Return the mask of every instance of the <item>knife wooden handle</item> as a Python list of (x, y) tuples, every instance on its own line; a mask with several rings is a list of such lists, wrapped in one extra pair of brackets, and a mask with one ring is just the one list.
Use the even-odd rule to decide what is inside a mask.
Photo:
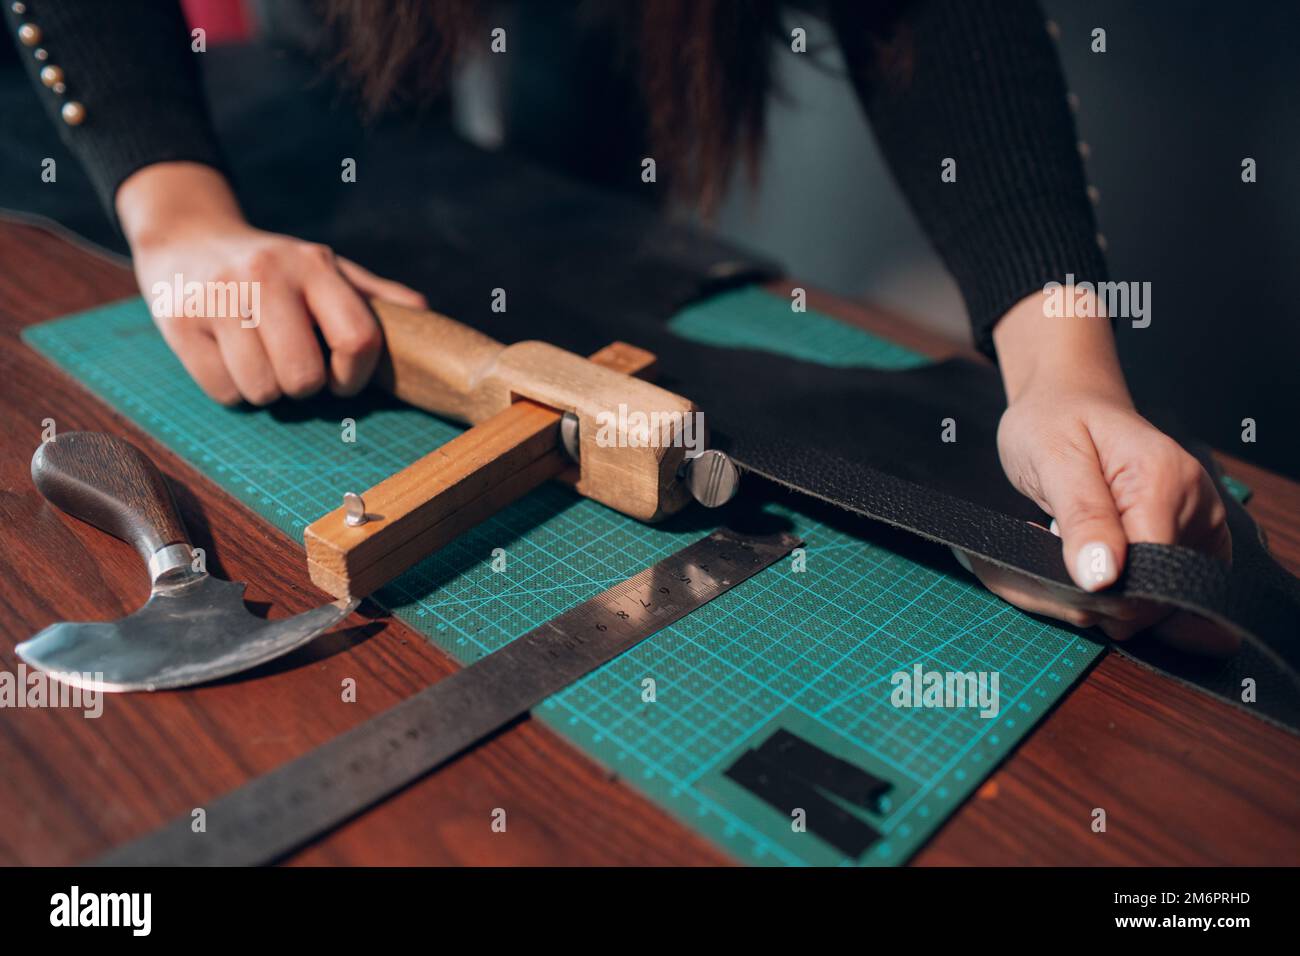
[(174, 544), (188, 545), (188, 536), (165, 478), (146, 454), (125, 441), (103, 433), (68, 432), (42, 444), (32, 458), (31, 473), (36, 488), (47, 500), (68, 514), (109, 533), (135, 547), (147, 563), (161, 549)]

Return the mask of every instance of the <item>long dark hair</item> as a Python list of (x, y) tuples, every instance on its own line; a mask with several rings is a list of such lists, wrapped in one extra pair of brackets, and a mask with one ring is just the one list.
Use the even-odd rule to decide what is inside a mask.
[[(766, 99), (772, 82), (771, 53), (780, 28), (779, 0), (648, 0), (633, 3), (593, 0), (591, 14), (610, 17), (621, 33), (630, 37), (647, 117), (647, 137), (654, 157), (678, 195), (695, 201), (706, 213), (717, 205), (732, 170), (741, 162), (754, 174), (763, 137)], [(320, 0), (338, 49), (338, 62), (357, 86), (363, 102), (373, 113), (383, 109), (399, 97), (425, 102), (441, 93), (451, 65), (488, 36), (480, 19), (480, 4), (464, 0)]]

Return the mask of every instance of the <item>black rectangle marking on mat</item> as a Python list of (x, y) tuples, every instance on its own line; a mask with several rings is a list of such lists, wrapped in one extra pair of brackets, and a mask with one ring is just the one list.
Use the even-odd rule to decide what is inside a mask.
[(813, 785), (769, 761), (756, 750), (751, 749), (744, 752), (725, 772), (726, 776), (759, 798), (787, 814), (801, 808), (805, 811), (808, 830), (845, 854), (856, 859), (880, 838), (880, 834), (868, 824), (849, 814), (818, 792)]
[(857, 766), (829, 753), (812, 743), (784, 729), (777, 729), (756, 751), (770, 762), (779, 765), (789, 772), (854, 804), (873, 811), (878, 810), (878, 799), (891, 789), (892, 785)]

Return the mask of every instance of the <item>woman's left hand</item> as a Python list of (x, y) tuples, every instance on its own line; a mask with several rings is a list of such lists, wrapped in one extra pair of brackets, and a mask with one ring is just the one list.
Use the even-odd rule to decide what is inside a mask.
[(1046, 318), (1037, 297), (1030, 297), (1003, 319), (994, 333), (1010, 403), (997, 431), (1001, 465), (1015, 487), (1053, 517), (1072, 579), (1087, 595), (1048, 587), (969, 556), (961, 558), (991, 591), (1023, 609), (1056, 617), (1081, 627), (1096, 626), (1117, 641), (1147, 629), (1189, 651), (1221, 655), (1236, 651), (1238, 639), (1202, 618), (1149, 602), (1106, 597), (1105, 589), (1116, 581), (1123, 568), (1129, 542), (1184, 545), (1230, 562), (1231, 542), (1224, 507), (1207, 472), (1190, 454), (1136, 413), (1116, 361), (1110, 326), (1102, 319)]

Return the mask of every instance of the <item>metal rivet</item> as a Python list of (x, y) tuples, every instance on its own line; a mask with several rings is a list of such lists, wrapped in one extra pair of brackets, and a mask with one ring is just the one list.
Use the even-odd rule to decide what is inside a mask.
[(1108, 242), (1106, 238), (1103, 234), (1099, 233), (1096, 236), (1096, 241), (1099, 248), (1103, 253), (1108, 250)]
[(1059, 40), (1061, 33), (1060, 25), (1055, 20), (1048, 20), (1045, 24), (1046, 31), (1053, 40)]
[(1070, 92), (1067, 95), (1067, 102), (1072, 112), (1077, 112), (1080, 105), (1080, 99), (1077, 94)]
[(343, 501), (345, 512), (345, 525), (355, 527), (366, 523), (367, 519), (364, 502), (361, 496), (354, 493), (349, 492), (344, 494)]
[(62, 69), (56, 65), (51, 64), (43, 67), (40, 71), (40, 78), (43, 84), (47, 87), (52, 88), (64, 81), (64, 74)]
[(42, 33), (39, 27), (33, 23), (25, 23), (20, 25), (18, 32), (19, 39), (23, 45), (30, 47), (36, 46), (40, 41), (42, 37)]
[(1089, 158), (1091, 154), (1091, 147), (1086, 141), (1078, 141), (1077, 148), (1080, 156), (1085, 160)]
[(1100, 191), (1095, 185), (1088, 184), (1087, 189), (1087, 194), (1090, 201), (1094, 206), (1099, 205), (1101, 196)]
[(69, 101), (62, 106), (61, 113), (62, 117), (65, 123), (70, 126), (78, 126), (86, 119), (86, 109), (79, 101)]
[(34, 51), (33, 55), (36, 60), (44, 62), (48, 59), (49, 53), (43, 48), (39, 48)]
[(26, 11), (26, 7), (25, 3), (20, 2), (16, 2), (12, 3), (11, 8), (12, 12), (17, 15), (23, 15)]
[(66, 92), (66, 86), (63, 82), (59, 82), (54, 85), (52, 89), (55, 93), (61, 95)]

